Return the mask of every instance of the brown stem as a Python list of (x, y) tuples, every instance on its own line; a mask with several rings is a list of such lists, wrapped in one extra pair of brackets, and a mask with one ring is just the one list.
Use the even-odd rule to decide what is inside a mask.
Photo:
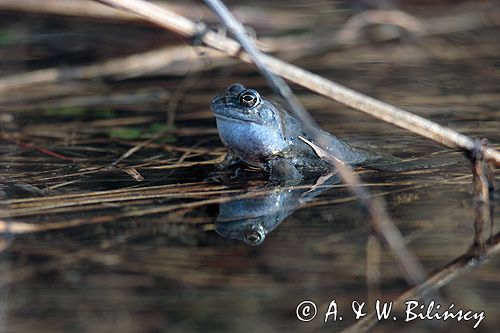
[[(371, 115), (384, 121), (390, 123), (437, 142), (451, 148), (459, 148), (469, 151), (474, 148), (474, 140), (453, 130), (411, 113), (357, 92), (313, 73), (270, 56), (264, 56), (263, 61), (274, 73), (320, 94), (331, 98), (346, 105)], [(247, 62), (251, 62), (250, 58), (246, 53), (242, 52), (239, 43), (230, 38), (221, 36), (207, 29), (203, 23), (196, 23), (182, 16), (143, 0), (95, 0), (103, 3), (132, 12), (151, 22), (189, 38), (198, 38), (206, 45)], [(495, 165), (500, 167), (500, 152), (490, 147), (486, 147), (483, 152), (485, 160), (494, 161)]]

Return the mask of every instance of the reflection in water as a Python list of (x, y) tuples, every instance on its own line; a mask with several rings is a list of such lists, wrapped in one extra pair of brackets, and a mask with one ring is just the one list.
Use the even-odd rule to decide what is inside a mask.
[[(477, 244), (475, 240), (479, 238), (477, 228), (474, 237), (474, 241), (468, 251), (462, 255), (454, 259), (436, 271), (425, 281), (420, 285), (409, 289), (396, 299), (392, 301), (395, 312), (398, 311), (402, 315), (404, 307), (406, 301), (419, 299), (420, 300), (438, 290), (471, 269), (476, 269), (486, 262), (486, 259), (491, 257), (500, 250), (500, 232), (484, 240), (481, 246)], [(376, 325), (381, 321), (376, 317), (375, 312), (371, 312), (358, 321), (341, 332), (342, 333), (357, 333), (370, 331)]]
[[(406, 301), (418, 299), (426, 302), (431, 301), (427, 297), (467, 271), (471, 269), (479, 267), (500, 250), (500, 232), (489, 236), (484, 232), (489, 224), (491, 232), (493, 231), (494, 204), (487, 198), (496, 196), (495, 189), (494, 178), (489, 178), (490, 182), (487, 181), (488, 177), (480, 177), (485, 166), (481, 161), (474, 161), (472, 170), (473, 172), (473, 187), (475, 191), (474, 229), (474, 235), (471, 245), (465, 253), (449, 262), (431, 275), (421, 284), (409, 289), (396, 299), (392, 301), (396, 312), (403, 313), (404, 306)], [(345, 329), (340, 333), (357, 333), (369, 331), (380, 322), (373, 311), (362, 319)], [(476, 323), (480, 323), (485, 317), (481, 317)], [(486, 195), (481, 199), (480, 194)], [(489, 219), (485, 217), (487, 211)], [(486, 169), (488, 174), (490, 170)]]
[(249, 245), (256, 246), (260, 245), (264, 241), (267, 234), (277, 228), (282, 222), (287, 217), (298, 209), (300, 205), (311, 200), (321, 193), (329, 189), (331, 185), (339, 183), (339, 178), (333, 174), (320, 177), (312, 188), (308, 188), (300, 187), (296, 188), (284, 187), (286, 188), (278, 187), (271, 189), (266, 193), (258, 197), (234, 200), (220, 204), (219, 211), (215, 224), (215, 229), (218, 234), (226, 238), (237, 239)]

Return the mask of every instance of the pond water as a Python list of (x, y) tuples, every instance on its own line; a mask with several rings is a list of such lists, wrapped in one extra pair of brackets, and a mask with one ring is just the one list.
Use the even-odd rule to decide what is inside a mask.
[[(272, 97), (270, 90), (250, 65), (230, 65), (183, 76), (151, 75), (136, 78), (60, 83), (31, 87), (0, 96), (2, 139), (0, 145), (0, 219), (4, 233), (0, 239), (0, 332), (29, 332), (41, 329), (50, 332), (185, 332), (210, 331), (245, 332), (362, 331), (362, 324), (375, 332), (398, 331), (425, 332), (474, 331), (494, 332), (500, 324), (499, 262), (497, 227), (485, 225), (481, 238), (488, 239), (482, 256), (470, 251), (476, 235), (470, 166), (464, 155), (294, 86), (294, 91), (321, 126), (349, 142), (422, 163), (423, 167), (399, 173), (357, 169), (370, 194), (383, 199), (388, 211), (408, 246), (429, 275), (430, 298), (447, 308), (484, 312), (484, 320), (416, 320), (405, 322), (405, 312), (395, 312), (396, 320), (355, 319), (351, 302), (366, 302), (365, 312), (374, 312), (376, 301), (394, 302), (407, 291), (413, 300), (411, 287), (393, 254), (375, 237), (356, 199), (343, 184), (324, 184), (311, 193), (312, 183), (293, 188), (270, 184), (262, 173), (249, 170), (235, 177), (233, 171), (217, 171), (225, 150), (218, 137), (209, 105), (211, 98), (236, 81)], [(302, 67), (474, 137), (487, 138), (498, 148), (500, 143), (499, 32), (490, 28), (477, 31), (360, 45), (338, 50), (331, 49), (294, 61)], [(44, 52), (53, 56), (34, 61), (28, 51), (40, 51), (34, 40), (5, 45), (3, 55), (19, 50), (28, 53), (15, 64), (25, 70), (49, 67), (69, 55), (58, 49)], [(151, 44), (113, 39), (117, 48), (82, 44), (71, 51), (83, 59), (95, 61), (107, 54), (120, 55), (119, 47), (134, 43), (133, 53), (157, 45), (150, 39)], [(34, 16), (25, 18), (26, 26), (54, 32), (70, 28), (69, 20)], [(297, 319), (297, 306), (306, 300), (316, 303), (318, 315), (309, 322)], [(334, 299), (341, 319), (324, 321), (326, 312)], [(5, 14), (3, 29), (13, 26), (19, 14)], [(134, 33), (163, 35), (151, 28), (134, 27)], [(119, 23), (108, 24), (110, 36), (118, 36)], [(175, 128), (164, 125), (175, 112)], [(89, 23), (76, 20), (75, 31)], [(86, 31), (81, 40), (88, 41), (93, 32)], [(129, 157), (123, 154), (140, 145)], [(498, 210), (492, 212), (496, 221), (500, 218)], [(4, 76), (12, 71), (2, 66)], [(163, 42), (176, 38), (167, 34)]]

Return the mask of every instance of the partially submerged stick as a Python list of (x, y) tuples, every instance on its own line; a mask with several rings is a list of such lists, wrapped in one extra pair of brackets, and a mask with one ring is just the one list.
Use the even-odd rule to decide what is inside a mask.
[[(500, 232), (488, 238), (484, 243), (485, 245), (481, 256), (477, 256), (477, 254), (469, 251), (451, 261), (432, 274), (425, 282), (418, 286), (409, 289), (397, 298), (392, 300), (394, 311), (402, 311), (406, 301), (420, 299), (426, 295), (428, 295), (448, 284), (456, 278), (481, 264), (487, 262), (484, 258), (489, 258), (496, 254), (500, 251)], [(375, 313), (371, 312), (356, 322), (352, 325), (341, 331), (341, 333), (355, 333), (368, 332), (380, 322)]]
[[(298, 67), (267, 55), (263, 57), (264, 63), (275, 73), (293, 82), (346, 105), (369, 114), (384, 121), (408, 130), (451, 148), (459, 148), (469, 151), (473, 149), (476, 141), (465, 135), (399, 108), (367, 96)], [(198, 38), (206, 45), (232, 56), (237, 57), (247, 62), (252, 62), (247, 54), (242, 52), (238, 43), (233, 39), (221, 36), (207, 29), (203, 23), (196, 23), (182, 16), (143, 0), (95, 0), (97, 1), (130, 11), (142, 17), (167, 29), (189, 38)], [(500, 152), (490, 147), (483, 147), (483, 155), (486, 160), (494, 161), (495, 165), (500, 167)]]
[(346, 164), (331, 154), (325, 151), (320, 147), (302, 137), (298, 137), (309, 145), (316, 152), (318, 156), (333, 164), (344, 182), (358, 199), (369, 218), (370, 225), (378, 236), (389, 248), (398, 260), (398, 262), (406, 273), (407, 281), (414, 285), (418, 285), (424, 281), (426, 275), (422, 266), (412, 253), (408, 251), (405, 242), (404, 237), (394, 224), (386, 211), (384, 203), (378, 198), (370, 196), (366, 188), (364, 188), (358, 175)]
[[(486, 238), (488, 234), (487, 221), (489, 222), (489, 232), (493, 235), (494, 219), (494, 202), (493, 200), (495, 192), (494, 176), (494, 172), (493, 168), (490, 168), (490, 164), (484, 161), (480, 150), (478, 149), (467, 155), (471, 162), (471, 169), (473, 177), (474, 212), (475, 212), (474, 226), (475, 230), (475, 237), (473, 247), (479, 254), (484, 250)], [(477, 146), (487, 145), (487, 140), (482, 140)]]

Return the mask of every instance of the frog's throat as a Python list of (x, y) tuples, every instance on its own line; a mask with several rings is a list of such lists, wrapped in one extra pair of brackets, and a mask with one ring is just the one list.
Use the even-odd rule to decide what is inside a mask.
[(227, 116), (217, 113), (214, 112), (216, 118), (222, 119), (223, 120), (241, 123), (247, 123), (251, 122), (256, 124), (263, 125), (263, 122), (259, 122), (255, 120), (241, 117), (243, 118), (231, 117)]

